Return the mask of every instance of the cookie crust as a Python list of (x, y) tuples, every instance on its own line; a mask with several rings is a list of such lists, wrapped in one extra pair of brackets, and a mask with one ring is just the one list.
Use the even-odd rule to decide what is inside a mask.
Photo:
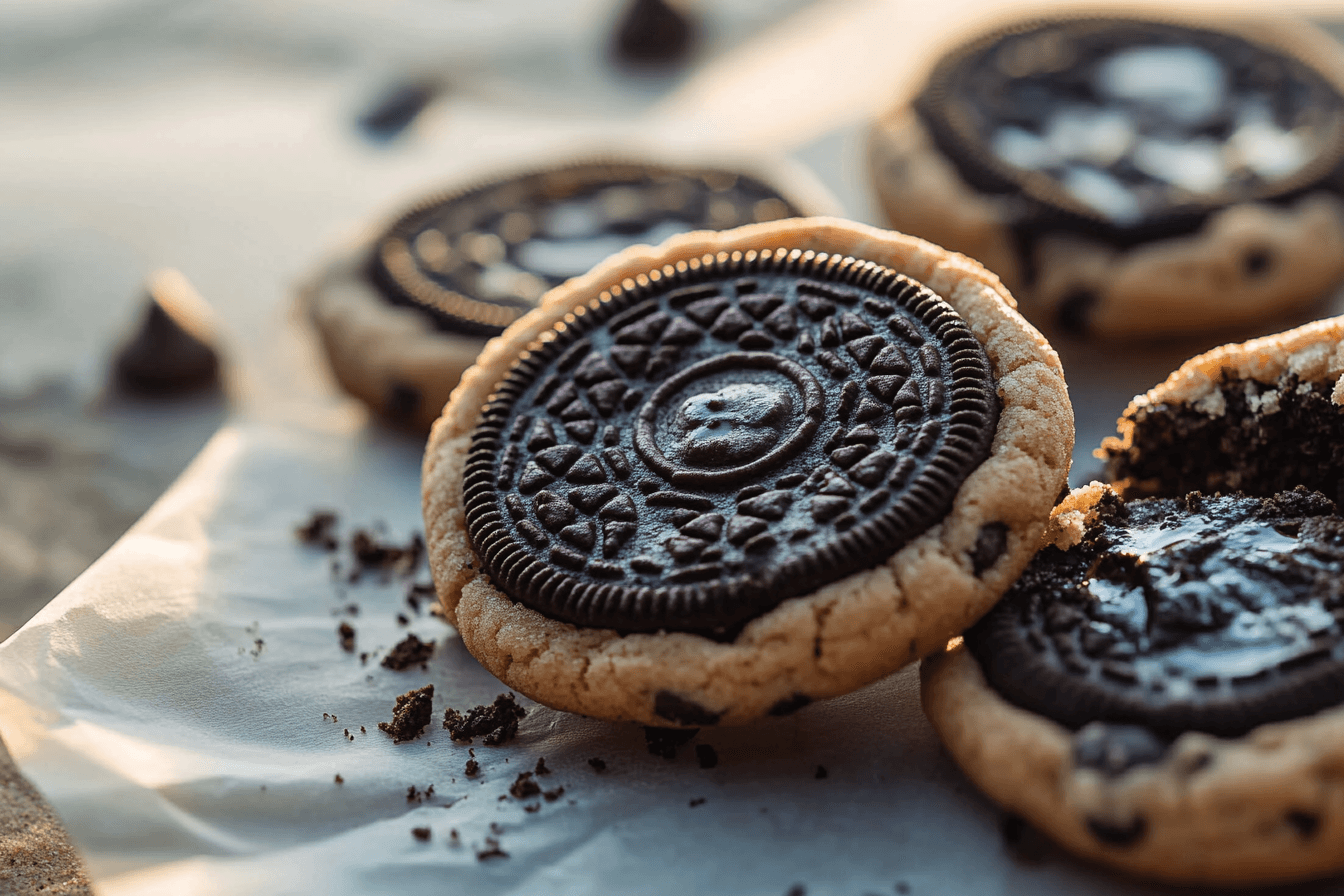
[[(436, 327), (427, 315), (406, 305), (389, 302), (369, 277), (369, 260), (380, 236), (387, 231), (386, 221), (362, 231), (330, 257), (298, 290), (298, 305), (315, 326), (338, 385), (388, 421), (416, 432), (427, 432), (441, 412), (454, 386), (484, 346), (487, 337), (454, 333)], [(641, 163), (622, 161), (619, 165), (644, 164), (655, 167), (732, 171), (763, 181), (795, 207), (809, 214), (833, 214), (837, 203), (809, 174), (784, 161), (744, 164), (728, 159), (668, 160), (640, 154)], [(515, 175), (524, 176), (556, 167), (552, 165), (517, 168)], [(603, 157), (595, 156), (573, 165), (605, 164)], [(489, 182), (507, 182), (511, 173), (494, 173)]]
[[(1026, 565), (1066, 476), (1072, 440), (1072, 414), (1058, 359), (1046, 342), (1014, 311), (1012, 299), (996, 279), (976, 263), (918, 239), (823, 217), (753, 225), (720, 234), (701, 232), (674, 237), (660, 248), (634, 247), (546, 295), (541, 307), (490, 342), (433, 427), (424, 463), (424, 508), (431, 567), (447, 615), (457, 626), (469, 651), (506, 684), (549, 706), (586, 715), (664, 725), (739, 724), (768, 713), (783, 714), (815, 700), (848, 692), (927, 654), (982, 615)], [(958, 311), (985, 348), (996, 373), (1003, 407), (990, 456), (962, 485), (947, 516), (883, 563), (796, 598), (749, 622), (732, 642), (723, 643), (687, 633), (626, 634), (559, 623), (509, 600), (484, 577), (466, 536), (461, 474), (481, 408), (520, 351), (577, 307), (611, 287), (666, 264), (719, 254), (781, 247), (858, 256), (907, 274), (936, 291)], [(984, 525), (1001, 522), (1007, 529), (1004, 552), (977, 576), (971, 556)]]
[[(883, 211), (894, 228), (917, 234), (980, 259), (1018, 295), (1029, 319), (1067, 331), (1109, 337), (1242, 326), (1309, 307), (1344, 278), (1344, 202), (1335, 186), (1296, 192), (1284, 201), (1247, 201), (1216, 208), (1190, 233), (1121, 245), (1065, 227), (1027, 236), (1015, 231), (1021, 205), (1013, 195), (977, 191), (940, 150), (908, 99), (901, 101), (873, 125), (868, 144), (869, 168)], [(1302, 56), (1328, 82), (1344, 93), (1344, 70), (1329, 38), (1307, 24), (1271, 18), (1229, 23), (1169, 15), (1163, 21), (1184, 26), (1217, 30)]]
[[(1082, 856), (1133, 873), (1177, 883), (1260, 884), (1308, 879), (1344, 869), (1344, 712), (1343, 706), (1291, 721), (1261, 725), (1241, 737), (1225, 739), (1197, 732), (1182, 733), (1157, 761), (1112, 774), (1079, 765), (1075, 758), (1078, 735), (1052, 720), (1014, 705), (989, 686), (978, 662), (958, 639), (946, 651), (926, 659), (921, 667), (922, 699), (926, 714), (961, 770), (997, 804), (1026, 818), (1066, 848)], [(1095, 482), (1072, 492), (1053, 513), (1042, 542), (1066, 549), (1074, 544), (1107, 488)]]

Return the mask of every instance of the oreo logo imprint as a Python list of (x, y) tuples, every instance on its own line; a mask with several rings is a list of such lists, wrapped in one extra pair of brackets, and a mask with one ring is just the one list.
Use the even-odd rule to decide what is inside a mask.
[(1344, 702), (1344, 598), (1337, 583), (1344, 572), (1344, 522), (1328, 499), (1300, 488), (1269, 499), (1229, 496), (1103, 502), (1083, 541), (1068, 551), (1044, 548), (1001, 603), (966, 634), (966, 643), (995, 689), (1014, 702), (1075, 729), (1093, 721), (1107, 723), (1107, 749), (1120, 749), (1116, 731), (1126, 731), (1123, 750), (1130, 759), (1105, 759), (1118, 766), (1161, 751), (1123, 726), (1140, 725), (1166, 739), (1190, 729), (1234, 737), (1264, 723), (1302, 717)]
[(507, 179), (424, 201), (398, 219), (376, 243), (368, 273), (388, 301), (417, 308), (444, 331), (483, 336), (495, 335), (535, 306), (545, 291), (585, 272), (610, 255), (636, 243), (658, 244), (673, 234), (700, 229), (718, 230), (798, 215), (799, 211), (763, 181), (726, 171), (623, 164), (587, 163)]
[(964, 478), (986, 457), (997, 426), (998, 395), (983, 348), (953, 309), (921, 284), (869, 262), (785, 249), (694, 259), (625, 282), (576, 311), (533, 345), (499, 386), (474, 434), (465, 475), (467, 533), (493, 582), (515, 600), (554, 618), (580, 625), (631, 631), (674, 629), (724, 636), (784, 600), (879, 563), (944, 516)]

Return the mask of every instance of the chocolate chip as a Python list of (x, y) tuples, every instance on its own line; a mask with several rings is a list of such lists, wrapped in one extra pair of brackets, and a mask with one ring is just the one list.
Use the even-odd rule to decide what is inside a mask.
[(1115, 725), (1094, 721), (1082, 729), (1073, 737), (1073, 761), (1077, 767), (1096, 769), (1108, 777), (1115, 777), (1136, 766), (1153, 764), (1162, 761), (1168, 746), (1147, 728), (1133, 725)]
[(1312, 839), (1319, 830), (1320, 822), (1320, 817), (1316, 814), (1298, 810), (1291, 810), (1285, 816), (1285, 820), (1297, 833), (1304, 840)]
[(767, 711), (770, 716), (783, 716), (790, 715), (809, 705), (813, 701), (808, 695), (801, 693), (796, 693), (791, 696), (778, 701)]
[(1000, 521), (984, 525), (979, 531), (975, 545), (970, 554), (973, 570), (977, 576), (994, 565), (1007, 547), (1008, 526)]
[(666, 690), (662, 690), (655, 695), (654, 712), (659, 717), (678, 724), (688, 726), (711, 726), (717, 724), (723, 713), (709, 710), (699, 704)]
[(1118, 823), (1103, 819), (1092, 817), (1086, 818), (1086, 825), (1090, 833), (1100, 842), (1108, 846), (1127, 847), (1134, 845), (1145, 835), (1147, 827), (1146, 818), (1137, 816), (1127, 822)]

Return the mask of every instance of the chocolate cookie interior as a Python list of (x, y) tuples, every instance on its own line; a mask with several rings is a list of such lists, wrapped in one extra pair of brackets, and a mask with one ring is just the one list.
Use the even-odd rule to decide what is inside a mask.
[(1082, 541), (1068, 550), (1045, 547), (999, 605), (964, 637), (990, 684), (1010, 701), (1076, 730), (1091, 722), (1141, 726), (1167, 739), (1189, 729), (1233, 737), (1261, 724), (1301, 717), (1344, 702), (1344, 587), (1344, 521), (1327, 498), (1301, 488), (1269, 498), (1189, 495), (1179, 499), (1144, 499), (1123, 503), (1111, 493), (1096, 506)]
[(1344, 155), (1344, 97), (1330, 81), (1291, 51), (1220, 31), (1132, 19), (1079, 18), (1025, 24), (989, 35), (945, 57), (915, 104), (938, 145), (969, 183), (988, 193), (1021, 194), (1014, 227), (1027, 242), (1038, 232), (1065, 228), (1088, 230), (1121, 244), (1196, 230), (1210, 212), (1233, 202), (1289, 199), (1337, 174)]
[(563, 622), (628, 631), (671, 629), (721, 634), (793, 597), (880, 562), (944, 516), (964, 478), (986, 457), (997, 426), (997, 389), (983, 348), (953, 309), (923, 285), (872, 263), (782, 249), (702, 258), (662, 268), (602, 294), (541, 337), (500, 384), (473, 437), (464, 486), (467, 532), (495, 585), (513, 599)]
[(1131, 432), (1127, 440), (1109, 439), (1101, 446), (1110, 480), (1126, 483), (1126, 495), (1174, 495), (1194, 491), (1239, 491), (1263, 497), (1301, 484), (1339, 501), (1343, 496), (1340, 477), (1344, 476), (1344, 408), (1332, 401), (1333, 382), (1303, 382), (1290, 373), (1273, 383), (1224, 376), (1214, 397), (1195, 403), (1142, 405), (1127, 412), (1120, 425)]
[(729, 171), (589, 163), (512, 178), (428, 200), (407, 212), (377, 241), (369, 266), (370, 277), (389, 301), (423, 310), (442, 330), (492, 336), (532, 308), (548, 289), (585, 272), (606, 257), (636, 243), (658, 244), (670, 235), (698, 229), (720, 229), (799, 215), (799, 211), (765, 182)]

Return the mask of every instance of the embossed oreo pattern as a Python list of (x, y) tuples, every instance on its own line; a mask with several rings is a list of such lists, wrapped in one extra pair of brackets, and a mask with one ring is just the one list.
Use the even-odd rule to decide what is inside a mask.
[(783, 249), (694, 259), (618, 285), (565, 319), (527, 351), (494, 394), (474, 435), (463, 483), (468, 534), (494, 583), (509, 596), (555, 619), (631, 632), (671, 629), (723, 634), (790, 598), (880, 562), (942, 517), (963, 480), (986, 457), (997, 426), (998, 398), (985, 351), (953, 309), (921, 284), (870, 262)]
[(1326, 497), (1300, 488), (1268, 499), (1191, 494), (1181, 499), (1144, 499), (1123, 504), (1111, 495), (1099, 508), (1082, 542), (1067, 551), (1045, 547), (1001, 603), (966, 634), (966, 643), (995, 689), (1014, 702), (1075, 729), (1091, 721), (1143, 725), (1168, 738), (1190, 729), (1233, 737), (1263, 723), (1301, 717), (1344, 702), (1344, 596), (1339, 585), (1344, 569), (1344, 520)]
[(532, 173), (433, 198), (406, 212), (376, 243), (368, 272), (387, 300), (419, 309), (444, 331), (483, 336), (495, 335), (535, 306), (545, 291), (587, 270), (612, 253), (636, 243), (657, 244), (672, 234), (699, 229), (717, 230), (798, 215), (800, 211), (763, 181), (731, 171), (595, 162)]

